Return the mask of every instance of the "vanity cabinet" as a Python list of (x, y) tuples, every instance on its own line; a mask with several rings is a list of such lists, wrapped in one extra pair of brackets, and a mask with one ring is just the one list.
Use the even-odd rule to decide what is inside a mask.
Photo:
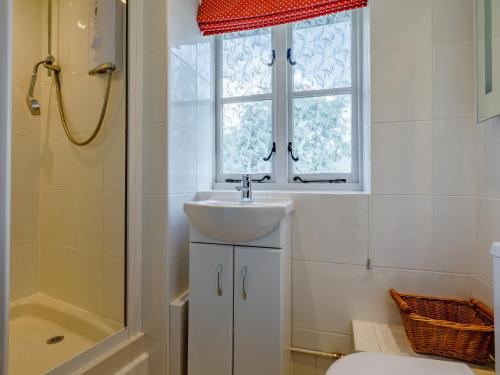
[(288, 375), (290, 358), (290, 257), (289, 238), (289, 231), (279, 227), (278, 246), (270, 247), (244, 246), (237, 244), (190, 243), (190, 287), (188, 375)]

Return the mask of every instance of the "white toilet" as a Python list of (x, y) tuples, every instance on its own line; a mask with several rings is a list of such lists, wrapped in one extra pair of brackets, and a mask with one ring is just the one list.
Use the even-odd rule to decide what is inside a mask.
[(390, 355), (379, 353), (372, 353), (366, 352), (349, 355), (337, 361), (331, 366), (326, 375), (424, 375), (473, 375), (473, 373), (466, 364), (452, 362)]
[[(379, 353), (358, 353), (347, 356), (337, 361), (331, 366), (326, 375), (398, 375), (402, 374), (409, 375), (473, 375), (472, 370), (464, 364), (452, 362), (390, 355)], [(500, 322), (500, 288), (496, 287), (500, 282), (500, 243), (494, 243), (491, 249), (491, 253), (493, 257), (494, 291), (494, 300), (495, 320)], [(496, 358), (500, 358), (500, 335), (495, 335)]]

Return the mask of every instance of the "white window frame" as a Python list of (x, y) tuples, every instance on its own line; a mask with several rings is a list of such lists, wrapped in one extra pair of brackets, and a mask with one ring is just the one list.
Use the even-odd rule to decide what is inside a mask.
[[(293, 30), (292, 25), (283, 25), (272, 28), (272, 47), (276, 52), (276, 60), (273, 66), (272, 79), (272, 94), (248, 96), (244, 101), (261, 100), (271, 97), (273, 102), (272, 106), (273, 112), (273, 140), (276, 144), (277, 149), (272, 158), (272, 173), (270, 182), (253, 184), (255, 190), (320, 190), (343, 191), (363, 191), (363, 105), (362, 101), (363, 85), (363, 33), (362, 10), (352, 10), (352, 46), (351, 50), (352, 68), (351, 87), (347, 89), (330, 89), (301, 92), (294, 92), (293, 83), (293, 69), (287, 60), (287, 49), (291, 47), (293, 56), (292, 34)], [(294, 182), (293, 178), (298, 175), (293, 173), (293, 162), (289, 156), (288, 149), (288, 143), (293, 140), (293, 99), (301, 97), (312, 97), (345, 94), (352, 94), (352, 170), (350, 174), (298, 174), (302, 178), (308, 180), (327, 180), (346, 179), (347, 183), (308, 183)], [(222, 141), (222, 104), (236, 102), (242, 102), (241, 98), (222, 98), (222, 72), (220, 38), (217, 36), (215, 45), (216, 55), (216, 160), (214, 189), (231, 189), (237, 184), (225, 182), (228, 179), (238, 180), (242, 176), (236, 175), (222, 174), (222, 151), (220, 146)], [(254, 174), (253, 179), (261, 179), (266, 174)]]
[[(216, 138), (216, 143), (215, 147), (216, 153), (216, 182), (221, 183), (228, 183), (227, 180), (237, 180), (241, 179), (241, 174), (222, 174), (223, 155), (222, 144), (223, 137), (222, 112), (224, 104), (236, 103), (240, 103), (269, 100), (272, 104), (272, 134), (271, 143), (268, 149), (270, 153), (273, 145), (276, 140), (277, 116), (276, 99), (276, 64), (272, 65), (271, 80), (271, 93), (267, 94), (262, 94), (242, 96), (238, 96), (227, 98), (223, 98), (222, 70), (221, 37), (215, 37), (216, 63), (216, 77), (215, 81), (216, 95)], [(270, 161), (272, 166), (271, 173), (258, 173), (252, 174), (252, 179), (261, 179), (268, 175), (272, 178), (267, 183), (272, 184), (276, 183), (277, 168), (275, 154), (273, 154)], [(276, 50), (276, 33), (271, 28), (271, 50)]]

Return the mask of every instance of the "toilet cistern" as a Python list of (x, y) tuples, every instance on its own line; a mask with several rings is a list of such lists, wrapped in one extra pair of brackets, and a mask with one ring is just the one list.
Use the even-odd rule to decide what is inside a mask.
[(242, 174), (241, 183), (241, 185), (236, 187), (236, 190), (241, 192), (241, 197), (240, 202), (243, 203), (251, 203), (253, 202), (252, 193), (252, 176), (249, 174)]

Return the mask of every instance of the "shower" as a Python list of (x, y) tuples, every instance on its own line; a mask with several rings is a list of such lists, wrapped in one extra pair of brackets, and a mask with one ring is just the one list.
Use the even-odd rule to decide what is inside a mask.
[[(9, 131), (12, 147), (10, 166), (11, 211), (9, 289), (8, 312), (8, 344), (7, 359), (10, 375), (70, 374), (76, 368), (86, 366), (110, 349), (110, 344), (127, 339), (127, 220), (127, 143), (128, 137), (127, 108), (127, 3), (119, 0), (12, 0), (12, 70), (9, 74), (12, 85), (10, 112), (14, 114)], [(0, 369), (5, 365), (0, 357)]]
[[(61, 87), (60, 75), (62, 70), (60, 66), (55, 63), (55, 58), (51, 55), (52, 43), (52, 0), (48, 0), (48, 56), (43, 60), (35, 64), (31, 76), (31, 80), (26, 99), (29, 111), (34, 116), (39, 116), (41, 113), (41, 107), (39, 102), (34, 96), (39, 67), (42, 66), (47, 69), (49, 76), (54, 75), (59, 114), (64, 131), (69, 140), (75, 145), (80, 146), (84, 146), (89, 144), (96, 138), (100, 131), (105, 117), (110, 94), (113, 73), (117, 68), (115, 64), (111, 62), (105, 62), (99, 63), (87, 73), (91, 76), (106, 76), (106, 90), (97, 124), (92, 133), (87, 139), (79, 140), (73, 135), (67, 121), (64, 109)], [(119, 30), (116, 26), (119, 24), (117, 20), (120, 15), (118, 13), (119, 8), (114, 8), (112, 2), (108, 1), (94, 1), (91, 13), (91, 29), (93, 29), (93, 39), (91, 45), (95, 52), (95, 60), (99, 60), (100, 57), (111, 58), (118, 58), (121, 54), (118, 47), (118, 43), (113, 38), (107, 37), (102, 35), (103, 31), (110, 31), (115, 38), (118, 38)], [(111, 30), (106, 30), (105, 24), (112, 24)], [(109, 44), (103, 48), (103, 40)], [(117, 23), (107, 21), (113, 20)]]

